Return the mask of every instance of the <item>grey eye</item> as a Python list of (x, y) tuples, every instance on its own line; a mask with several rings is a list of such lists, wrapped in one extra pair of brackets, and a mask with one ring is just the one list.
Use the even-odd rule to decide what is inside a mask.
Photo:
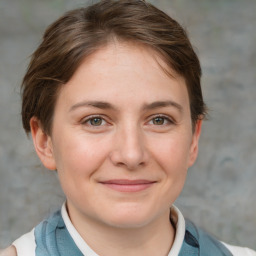
[(103, 120), (101, 119), (103, 118), (98, 118), (96, 117), (89, 120), (90, 125), (94, 126), (98, 126), (102, 125)]

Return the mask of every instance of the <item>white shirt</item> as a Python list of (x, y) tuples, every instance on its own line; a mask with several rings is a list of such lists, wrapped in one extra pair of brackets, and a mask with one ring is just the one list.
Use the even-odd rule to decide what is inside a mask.
[[(176, 206), (172, 206), (171, 211), (173, 216), (176, 223), (176, 232), (174, 242), (172, 247), (168, 255), (169, 256), (177, 256), (182, 246), (185, 234), (185, 222), (184, 218), (182, 214)], [(77, 246), (84, 255), (89, 256), (100, 256), (94, 252), (83, 239), (73, 225), (69, 217), (64, 203), (61, 210), (62, 216), (67, 229)], [(34, 229), (16, 240), (13, 244), (16, 248), (18, 256), (36, 256), (35, 253), (36, 243), (35, 245)], [(231, 252), (235, 256), (256, 256), (256, 252), (250, 249), (241, 247), (233, 246), (223, 243)]]

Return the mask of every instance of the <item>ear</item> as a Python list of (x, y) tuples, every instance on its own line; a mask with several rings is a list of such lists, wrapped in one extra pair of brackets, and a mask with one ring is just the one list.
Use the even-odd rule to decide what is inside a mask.
[(48, 169), (52, 170), (56, 170), (56, 166), (55, 159), (53, 154), (53, 150), (52, 141), (51, 137), (45, 133), (41, 127), (40, 121), (35, 117), (30, 118), (30, 123), (31, 133), (35, 149), (37, 154), (44, 166)]
[(190, 150), (189, 167), (191, 167), (193, 165), (197, 158), (198, 152), (198, 148), (199, 140), (201, 132), (202, 120), (198, 120), (195, 125), (195, 128), (192, 136), (192, 140)]

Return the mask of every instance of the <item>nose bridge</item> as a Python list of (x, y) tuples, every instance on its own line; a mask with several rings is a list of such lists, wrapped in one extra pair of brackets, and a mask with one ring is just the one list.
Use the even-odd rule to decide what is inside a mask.
[(131, 124), (133, 125), (129, 125), (126, 129), (124, 128), (121, 136), (123, 137), (123, 143), (124, 141), (123, 148), (124, 152), (128, 154), (128, 155), (137, 154), (141, 152), (142, 152), (143, 146), (143, 138), (140, 128), (137, 126), (139, 125)]
[(121, 165), (125, 165), (129, 169), (133, 169), (140, 165), (145, 164), (146, 160), (146, 151), (145, 142), (142, 129), (134, 122), (127, 123), (124, 125), (119, 127), (117, 131), (114, 149), (112, 153), (112, 159), (115, 164)]

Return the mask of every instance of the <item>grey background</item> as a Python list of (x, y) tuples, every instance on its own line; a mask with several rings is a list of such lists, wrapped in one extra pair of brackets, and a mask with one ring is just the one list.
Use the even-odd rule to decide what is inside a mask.
[[(190, 169), (187, 182), (184, 191), (176, 203), (187, 216), (200, 226), (204, 228), (226, 242), (250, 247), (256, 250), (256, 149), (256, 118), (255, 114), (256, 88), (256, 0), (163, 0), (152, 2), (182, 23), (187, 29), (201, 61), (203, 69), (203, 90), (206, 101), (210, 109), (210, 120), (204, 122), (199, 157), (194, 167)], [(64, 199), (55, 174), (44, 169), (40, 164), (33, 150), (31, 140), (27, 138), (21, 127), (19, 86), (29, 60), (29, 56), (36, 47), (40, 41), (41, 35), (47, 26), (66, 10), (82, 6), (82, 0), (69, 1), (65, 0), (0, 0), (0, 188), (0, 248), (5, 246), (38, 223), (45, 215), (59, 207)]]

